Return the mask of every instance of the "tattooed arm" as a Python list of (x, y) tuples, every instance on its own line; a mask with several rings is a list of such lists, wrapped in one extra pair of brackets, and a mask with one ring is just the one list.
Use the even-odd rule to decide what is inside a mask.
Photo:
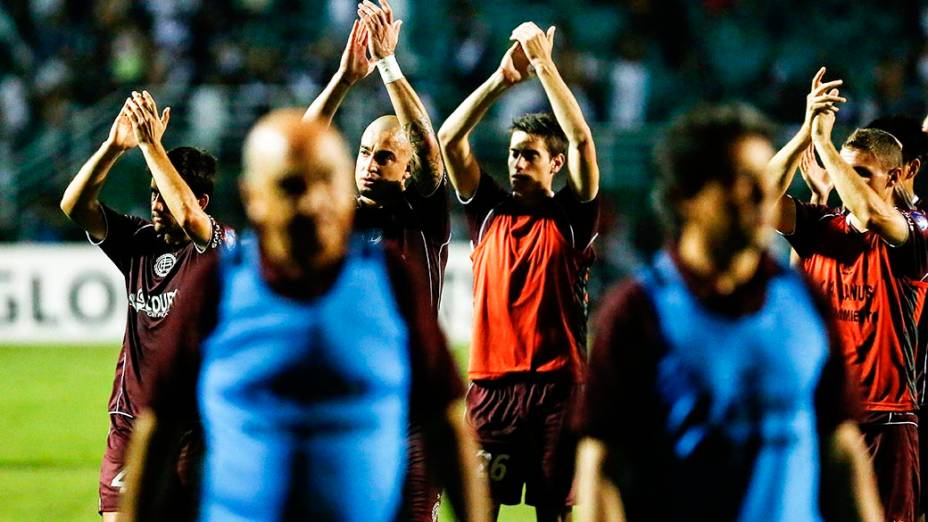
[(415, 92), (407, 81), (403, 79), (386, 85), (397, 116), (408, 139), (412, 148), (413, 155), (411, 176), (417, 190), (423, 195), (428, 195), (434, 192), (442, 180), (444, 169), (438, 142), (427, 113), (425, 109)]
[[(389, 95), (396, 115), (412, 147), (411, 176), (416, 189), (421, 195), (431, 195), (441, 183), (444, 169), (438, 142), (425, 107), (406, 78), (400, 77), (385, 83)], [(368, 1), (359, 6), (359, 16), (370, 35), (368, 47), (372, 59), (381, 60), (394, 55), (402, 21), (393, 19), (393, 13), (388, 0), (380, 0), (380, 7)]]

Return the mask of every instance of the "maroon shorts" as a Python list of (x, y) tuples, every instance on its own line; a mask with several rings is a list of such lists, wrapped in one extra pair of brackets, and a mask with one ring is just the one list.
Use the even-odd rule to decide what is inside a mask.
[(124, 457), (131, 436), (133, 420), (129, 417), (117, 414), (110, 414), (110, 427), (107, 439), (107, 445), (101, 466), (99, 489), (99, 512), (117, 512), (119, 507), (119, 497), (124, 485), (125, 478)]
[(441, 499), (442, 489), (435, 482), (428, 466), (429, 460), (427, 456), (423, 439), (421, 426), (414, 423), (409, 425), (407, 440), (408, 445), (407, 454), (407, 472), (403, 490), (403, 497), (402, 514), (399, 520), (418, 522), (436, 522), (438, 518), (438, 511)]
[(570, 429), (568, 415), (579, 387), (571, 382), (521, 382), (484, 380), (473, 382), (467, 392), (466, 400), (468, 421), (475, 430), (480, 447), (481, 472), (488, 477), (492, 499), (498, 504), (515, 505), (520, 503), (524, 484), (526, 504), (538, 507), (561, 509), (573, 505), (572, 490), (577, 439)]
[(917, 415), (913, 413), (868, 412), (860, 425), (873, 465), (880, 497), (885, 511), (885, 519), (894, 521), (915, 522), (917, 515), (920, 486), (919, 445), (918, 434)]

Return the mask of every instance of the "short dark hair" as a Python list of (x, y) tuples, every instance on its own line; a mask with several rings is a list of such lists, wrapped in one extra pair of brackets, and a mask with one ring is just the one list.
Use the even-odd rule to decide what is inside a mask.
[(740, 139), (752, 136), (758, 136), (769, 140), (773, 134), (773, 126), (762, 113), (750, 106), (744, 104), (701, 105), (674, 120), (656, 146), (654, 156), (658, 174), (655, 190), (655, 203), (671, 236), (676, 235), (682, 222), (680, 203), (693, 197), (712, 181), (732, 182), (737, 174), (731, 147)]
[(172, 164), (196, 196), (206, 195), (212, 197), (217, 171), (217, 159), (204, 150), (191, 147), (176, 147), (168, 152), (168, 157)]
[(883, 167), (889, 169), (901, 167), (903, 163), (902, 154), (903, 147), (900, 141), (893, 135), (883, 130), (872, 128), (861, 128), (854, 131), (847, 139), (841, 147), (866, 152), (873, 154)]
[(552, 113), (528, 113), (515, 119), (509, 129), (510, 133), (517, 131), (521, 131), (531, 135), (543, 137), (549, 153), (553, 156), (560, 154), (565, 154), (567, 149), (567, 137)]
[(922, 160), (928, 152), (928, 134), (922, 131), (922, 125), (920, 119), (907, 115), (897, 114), (889, 116), (878, 118), (870, 122), (866, 127), (885, 131), (897, 138), (902, 144), (902, 162), (908, 163), (916, 159)]

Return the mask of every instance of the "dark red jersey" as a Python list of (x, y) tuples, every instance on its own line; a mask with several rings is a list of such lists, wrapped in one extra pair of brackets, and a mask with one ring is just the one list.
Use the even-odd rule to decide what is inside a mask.
[(576, 381), (582, 381), (585, 368), (586, 329), (588, 298), (586, 288), (591, 264), (594, 258), (592, 246), (599, 215), (598, 199), (582, 203), (569, 187), (564, 187), (540, 206), (525, 208), (485, 173), (481, 173), (478, 189), (472, 198), (464, 204), (474, 248), (472, 255), (474, 278), (474, 328), (469, 370), (471, 379), (492, 379), (515, 373), (563, 372)]
[(450, 218), (448, 181), (444, 178), (432, 194), (423, 197), (413, 184), (404, 191), (402, 197), (380, 206), (358, 205), (355, 217), (355, 226), (371, 242), (385, 241), (397, 249), (404, 261), (413, 265), (427, 277), (431, 309), (437, 314), (441, 295), (450, 239)]
[(160, 356), (172, 351), (168, 345), (189, 325), (188, 317), (174, 312), (181, 302), (197, 302), (205, 299), (204, 288), (194, 282), (191, 275), (199, 265), (215, 263), (217, 247), (232, 239), (232, 234), (213, 220), (213, 237), (205, 251), (199, 251), (195, 244), (189, 241), (180, 246), (167, 245), (156, 233), (152, 224), (140, 218), (121, 214), (103, 205), (103, 213), (106, 223), (106, 236), (98, 245), (124, 275), (128, 299), (126, 328), (109, 403), (109, 413), (133, 419), (140, 409), (141, 392), (150, 370)]
[(911, 411), (915, 409), (918, 397), (916, 382), (916, 363), (917, 323), (925, 293), (917, 284), (928, 273), (928, 221), (920, 211), (901, 211), (909, 224), (909, 237), (904, 245), (892, 247), (874, 232), (856, 230), (848, 221), (848, 215), (835, 209), (796, 201), (796, 224), (794, 233), (787, 238), (801, 259), (801, 265), (828, 300), (837, 323), (843, 351), (853, 383), (859, 387), (863, 408), (868, 411)]

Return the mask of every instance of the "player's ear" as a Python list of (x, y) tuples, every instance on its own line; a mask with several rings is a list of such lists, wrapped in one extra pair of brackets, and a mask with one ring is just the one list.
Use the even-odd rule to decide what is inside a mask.
[(205, 210), (207, 207), (210, 201), (210, 197), (208, 194), (204, 194), (198, 197), (198, 203), (201, 209)]
[(909, 167), (908, 178), (914, 178), (921, 168), (921, 164), (920, 159), (917, 158), (912, 160), (909, 164), (910, 168)]
[(566, 162), (566, 156), (562, 153), (557, 153), (552, 159), (552, 175), (558, 173), (563, 167)]
[(900, 167), (895, 167), (897, 168), (890, 169), (888, 173), (887, 187), (892, 187), (900, 181), (902, 170)]

